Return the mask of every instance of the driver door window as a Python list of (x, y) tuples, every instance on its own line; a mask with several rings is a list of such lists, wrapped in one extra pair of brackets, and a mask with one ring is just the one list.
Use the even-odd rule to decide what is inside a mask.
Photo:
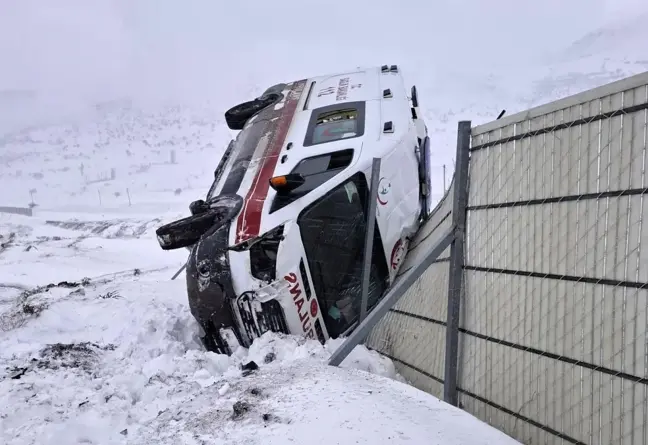
[[(364, 175), (358, 174), (337, 187), (303, 211), (298, 220), (313, 284), (330, 336), (335, 338), (348, 329), (358, 318), (360, 313), (364, 243), (367, 226), (366, 221), (366, 214), (368, 191)], [(371, 270), (368, 308), (375, 306), (386, 289), (388, 276), (387, 266), (377, 225), (376, 224)]]

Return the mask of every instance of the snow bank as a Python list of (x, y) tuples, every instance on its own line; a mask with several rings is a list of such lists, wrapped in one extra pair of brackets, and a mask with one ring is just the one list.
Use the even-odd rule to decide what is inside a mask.
[[(158, 417), (166, 413), (181, 413), (187, 411), (186, 404), (196, 399), (203, 399), (204, 409), (215, 403), (224, 409), (242, 395), (239, 387), (248, 381), (253, 386), (258, 376), (243, 377), (241, 366), (251, 360), (260, 365), (266, 377), (275, 367), (300, 368), (301, 363), (323, 365), (330, 355), (329, 350), (316, 341), (269, 333), (260, 338), (249, 350), (241, 348), (231, 357), (204, 351), (197, 339), (197, 327), (184, 302), (184, 284), (181, 280), (169, 282), (144, 271), (137, 274), (81, 283), (67, 283), (20, 293), (11, 304), (5, 303), (0, 324), (0, 364), (5, 374), (0, 384), (0, 420), (4, 436), (2, 443), (52, 443), (121, 443), (124, 435), (138, 438), (159, 422)], [(375, 369), (388, 376), (395, 376), (394, 368), (376, 353), (360, 347), (353, 361), (366, 369)], [(212, 392), (217, 401), (208, 402), (205, 394)]]

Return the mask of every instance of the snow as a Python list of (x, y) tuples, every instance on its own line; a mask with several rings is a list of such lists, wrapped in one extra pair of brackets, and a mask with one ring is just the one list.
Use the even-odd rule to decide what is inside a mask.
[[(187, 254), (170, 255), (157, 249), (154, 233), (155, 225), (134, 217), (103, 214), (104, 225), (93, 224), (90, 214), (73, 222), (62, 213), (37, 212), (35, 218), (3, 215), (0, 225), (2, 248), (0, 252), (0, 443), (9, 445), (128, 444), (206, 444), (373, 443), (482, 444), (505, 445), (518, 443), (474, 417), (404, 383), (390, 360), (359, 345), (339, 368), (329, 367), (326, 361), (342, 341), (337, 339), (324, 345), (304, 338), (267, 333), (246, 349), (240, 348), (230, 357), (205, 351), (197, 338), (198, 328), (187, 307), (184, 279), (169, 280)], [(241, 368), (251, 360), (260, 367), (254, 371)]]
[[(338, 369), (325, 364), (341, 340), (320, 343), (269, 333), (230, 357), (205, 352), (196, 338), (198, 328), (188, 309), (183, 276), (170, 280), (186, 259), (186, 250), (161, 252), (153, 231), (162, 224), (187, 215), (190, 201), (205, 197), (219, 159), (233, 134), (223, 123), (223, 112), (234, 104), (255, 97), (272, 84), (369, 65), (400, 64), (408, 84), (416, 84), (433, 145), (433, 200), (443, 196), (443, 165), (451, 182), (457, 120), (471, 119), (475, 125), (494, 119), (503, 108), (508, 114), (647, 69), (646, 5), (644, 0), (573, 0), (549, 0), (520, 9), (514, 0), (445, 2), (406, 0), (394, 8), (392, 0), (358, 0), (338, 11), (318, 11), (291, 0), (278, 0), (250, 8), (248, 3), (195, 1), (188, 4), (166, 0), (106, 1), (61, 0), (54, 5), (40, 0), (25, 0), (0, 7), (0, 88), (0, 206), (36, 204), (32, 218), (0, 213), (0, 445), (127, 444), (336, 444), (377, 443), (503, 445), (518, 443), (473, 417), (407, 385), (390, 360), (358, 346)], [(252, 360), (260, 367), (256, 370), (241, 369)], [(348, 17), (354, 17), (352, 38), (348, 32)]]

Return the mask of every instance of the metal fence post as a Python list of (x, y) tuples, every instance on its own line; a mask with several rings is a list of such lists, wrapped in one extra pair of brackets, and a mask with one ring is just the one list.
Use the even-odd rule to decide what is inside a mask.
[(375, 230), (376, 210), (376, 205), (380, 175), (381, 159), (373, 157), (372, 168), (368, 207), (367, 228), (365, 237), (362, 278), (362, 294), (359, 322), (361, 322), (365, 319), (367, 311), (369, 289), (370, 281), (374, 234)]
[(452, 215), (455, 232), (454, 240), (451, 244), (450, 255), (448, 295), (446, 339), (444, 385), (444, 401), (454, 406), (458, 406), (457, 380), (458, 370), (459, 324), (460, 312), (463, 287), (464, 244), (466, 225), (466, 210), (468, 198), (469, 155), (471, 131), (471, 121), (459, 121), (458, 126), (457, 147)]

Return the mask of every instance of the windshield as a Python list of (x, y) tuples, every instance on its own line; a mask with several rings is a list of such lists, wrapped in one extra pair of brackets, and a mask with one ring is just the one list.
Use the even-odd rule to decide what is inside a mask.
[[(256, 119), (252, 124), (247, 126), (238, 133), (236, 139), (231, 141), (214, 172), (214, 180), (207, 196), (207, 200), (220, 194), (231, 194), (237, 192), (258, 146), (267, 129), (267, 125), (268, 121), (264, 119)], [(223, 174), (229, 165), (232, 165), (224, 179)], [(206, 157), (204, 162), (208, 162), (210, 158)]]

